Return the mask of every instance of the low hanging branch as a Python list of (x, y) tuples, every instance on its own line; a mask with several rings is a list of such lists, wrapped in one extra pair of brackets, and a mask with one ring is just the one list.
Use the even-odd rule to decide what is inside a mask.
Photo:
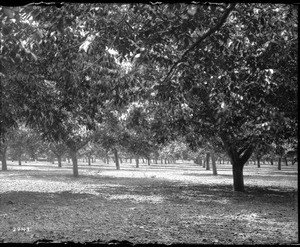
[(163, 81), (166, 81), (169, 77), (173, 71), (178, 65), (178, 64), (182, 62), (185, 57), (186, 57), (188, 53), (201, 44), (201, 42), (218, 30), (220, 29), (225, 22), (227, 18), (231, 12), (234, 8), (236, 4), (234, 3), (230, 3), (232, 4), (229, 4), (223, 15), (220, 19), (218, 23), (213, 27), (211, 27), (208, 31), (198, 38), (198, 40), (192, 45), (187, 49), (178, 61), (174, 63), (167, 75)]

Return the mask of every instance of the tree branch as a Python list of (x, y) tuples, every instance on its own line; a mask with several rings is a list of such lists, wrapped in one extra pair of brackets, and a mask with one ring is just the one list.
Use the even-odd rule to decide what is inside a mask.
[(252, 144), (244, 153), (240, 158), (240, 162), (243, 164), (245, 164), (252, 154), (255, 148)]
[(242, 138), (241, 142), (244, 142), (245, 144), (238, 152), (239, 157), (240, 156), (251, 146), (253, 142), (253, 138), (252, 138), (253, 136), (252, 135), (249, 137)]
[(191, 51), (196, 47), (204, 40), (215, 32), (222, 27), (226, 20), (229, 15), (234, 8), (236, 4), (234, 3), (230, 3), (232, 4), (229, 4), (223, 15), (219, 21), (215, 26), (210, 28), (208, 31), (198, 38), (198, 40), (186, 50), (179, 60), (176, 62), (174, 64), (171, 68), (169, 72), (165, 78), (164, 81), (169, 77), (175, 68), (188, 54)]

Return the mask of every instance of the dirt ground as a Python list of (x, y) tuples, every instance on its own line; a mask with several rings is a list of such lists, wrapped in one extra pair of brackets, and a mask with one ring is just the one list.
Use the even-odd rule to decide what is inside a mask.
[(282, 166), (282, 170), (278, 171), (276, 166), (264, 165), (258, 168), (251, 164), (244, 168), (246, 193), (232, 192), (231, 166), (227, 164), (218, 164), (218, 176), (213, 176), (212, 172), (190, 162), (173, 164), (140, 164), (140, 168), (135, 168), (133, 163), (121, 163), (121, 170), (117, 171), (114, 164), (94, 163), (90, 166), (84, 163), (79, 163), (79, 178), (73, 178), (71, 165), (64, 162), (62, 168), (46, 162), (28, 162), (20, 166), (15, 162), (8, 162), (8, 171), (0, 171), (0, 243), (15, 242), (27, 243), (52, 241), (57, 242), (86, 242), (113, 243), (119, 241), (136, 244), (158, 243), (167, 244), (181, 243), (196, 244), (287, 244), (298, 243), (298, 165)]

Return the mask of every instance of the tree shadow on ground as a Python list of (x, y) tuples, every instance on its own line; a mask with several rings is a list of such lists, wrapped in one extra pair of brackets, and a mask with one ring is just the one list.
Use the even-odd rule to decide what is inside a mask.
[(115, 180), (120, 180), (120, 178), (108, 176), (99, 176), (93, 175), (81, 174), (77, 177), (74, 177), (72, 173), (67, 173), (69, 170), (65, 169), (66, 173), (61, 173), (61, 170), (56, 171), (51, 171), (51, 173), (48, 172), (50, 171), (42, 170), (16, 170), (6, 171), (5, 174), (10, 174), (12, 178), (24, 179), (28, 180), (33, 179), (40, 179), (48, 181), (58, 181), (69, 182), (76, 181), (89, 183), (92, 182), (100, 182), (108, 180), (117, 181)]
[(59, 204), (64, 204), (66, 200), (71, 199), (75, 200), (94, 197), (93, 196), (93, 195), (86, 193), (73, 193), (69, 191), (53, 192), (46, 192), (26, 191), (12, 191), (1, 194), (1, 198), (0, 209), (3, 210), (3, 208), (6, 204), (9, 205), (17, 206), (37, 204), (45, 205), (46, 204), (51, 204), (59, 206)]
[[(149, 177), (121, 177), (105, 176), (101, 175), (101, 169), (98, 169), (100, 173), (88, 174), (80, 174), (79, 177), (74, 177), (69, 171), (69, 169), (56, 169), (50, 172), (46, 170), (28, 170), (16, 169), (3, 172), (3, 174), (9, 174), (9, 179), (24, 180), (28, 183), (35, 180), (41, 180), (53, 182), (77, 183), (87, 185), (91, 184), (97, 193), (109, 193), (117, 195), (128, 194), (142, 196), (161, 196), (166, 200), (176, 203), (188, 203), (189, 200), (194, 200), (198, 198), (202, 198), (202, 203), (221, 200), (223, 204), (227, 199), (227, 203), (243, 203), (258, 200), (262, 203), (270, 203), (270, 201), (278, 201), (278, 197), (287, 200), (292, 200), (295, 196), (296, 190), (287, 188), (266, 186), (255, 186), (247, 185), (245, 192), (241, 193), (237, 192), (233, 192), (232, 185), (226, 184), (216, 184), (209, 180), (210, 184), (200, 184), (195, 185), (189, 184), (179, 181), (168, 181), (163, 178)], [(255, 180), (267, 180), (271, 181), (281, 179), (287, 179), (286, 175), (282, 176), (254, 175), (245, 175), (246, 178), (255, 178)], [(222, 181), (222, 178), (232, 178), (232, 175), (222, 175), (214, 176), (211, 174), (187, 173), (183, 173), (183, 175), (210, 178), (217, 178)], [(111, 189), (106, 186), (111, 184)]]
[[(294, 176), (298, 174), (299, 173), (286, 173), (282, 172), (284, 173), (276, 173), (274, 176), (272, 173), (267, 175), (259, 174), (244, 174), (244, 178), (253, 178), (261, 180), (268, 179), (268, 180), (281, 179), (286, 180), (288, 176)], [(223, 178), (221, 177), (228, 178), (232, 178), (232, 174), (220, 174), (216, 176), (215, 176), (212, 174), (187, 173), (183, 173), (183, 175), (199, 177), (208, 177)]]
[[(83, 188), (77, 191), (67, 190), (52, 192), (48, 192), (45, 188), (43, 192), (25, 191), (10, 191), (0, 195), (0, 208), (3, 212), (3, 205), (12, 202), (12, 204), (33, 204), (37, 205), (40, 203), (43, 205), (47, 204), (56, 205), (70, 205), (70, 201), (76, 204), (76, 200), (100, 200), (96, 198), (101, 197), (101, 203), (110, 200), (107, 195), (111, 198), (115, 197), (126, 199), (129, 195), (129, 199), (142, 198), (146, 199), (152, 197), (162, 198), (163, 203), (170, 203), (178, 205), (206, 204), (221, 205), (246, 205), (251, 208), (253, 203), (258, 202), (261, 204), (270, 204), (270, 206), (296, 202), (297, 192), (287, 190), (277, 187), (265, 187), (249, 186), (245, 192), (233, 192), (231, 185), (185, 185), (179, 182), (169, 182), (164, 180), (158, 179), (125, 178), (119, 179), (106, 177), (98, 181), (92, 189), (99, 195), (92, 194), (91, 191), (87, 191)], [(82, 180), (90, 179), (92, 176), (85, 176)], [(80, 184), (77, 186), (80, 188)]]

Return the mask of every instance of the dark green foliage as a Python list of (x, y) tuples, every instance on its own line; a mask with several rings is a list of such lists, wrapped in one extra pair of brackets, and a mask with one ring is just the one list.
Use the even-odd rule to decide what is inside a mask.
[[(145, 155), (157, 150), (158, 144), (165, 144), (183, 135), (192, 148), (197, 149), (207, 142), (230, 157), (235, 175), (234, 180), (239, 179), (239, 186), (234, 186), (235, 190), (244, 190), (242, 178), (243, 166), (252, 154), (258, 143), (279, 145), (296, 136), (298, 125), (297, 102), (298, 52), (298, 9), (294, 5), (249, 3), (208, 5), (172, 4), (151, 5), (147, 4), (76, 4), (65, 4), (59, 8), (52, 6), (45, 7), (27, 6), (18, 8), (0, 7), (1, 31), (0, 77), (6, 79), (1, 83), (4, 105), (20, 114), (8, 110), (1, 113), (3, 117), (1, 131), (6, 132), (13, 127), (19, 118), (42, 133), (43, 137), (51, 141), (63, 142), (74, 154), (88, 142), (96, 129), (101, 132), (103, 146), (107, 148), (125, 147), (134, 152)], [(141, 103), (142, 111), (138, 108), (131, 112), (126, 125), (119, 118), (134, 103)], [(28, 22), (31, 17), (34, 23)]]

